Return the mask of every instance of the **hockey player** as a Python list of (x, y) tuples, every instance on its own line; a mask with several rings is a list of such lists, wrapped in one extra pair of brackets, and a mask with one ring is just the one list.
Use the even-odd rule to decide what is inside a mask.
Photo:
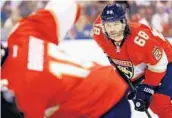
[[(124, 96), (128, 86), (121, 78), (111, 66), (101, 67), (103, 66), (94, 66), (93, 62), (83, 62), (77, 58), (70, 57), (60, 50), (58, 46), (60, 40), (63, 39), (65, 34), (75, 22), (78, 18), (79, 14), (79, 10), (76, 3), (69, 0), (67, 1), (53, 1), (49, 2), (45, 9), (38, 11), (23, 19), (18, 23), (8, 39), (8, 55), (4, 55), (4, 59), (2, 67), (2, 78), (7, 79), (9, 88), (13, 90), (16, 96), (16, 101), (19, 108), (24, 114), (25, 118), (43, 118), (44, 116), (50, 118), (99, 118), (97, 117), (106, 118), (130, 118), (131, 113), (129, 104), (127, 100)], [(125, 114), (121, 113), (125, 111)]]
[(124, 10), (122, 8), (119, 4), (113, 4), (111, 5), (107, 5), (103, 10), (100, 16), (95, 20), (94, 25), (94, 33), (93, 37), (95, 40), (104, 51), (107, 55), (112, 65), (116, 67), (124, 77), (128, 79), (134, 83), (142, 83), (136, 85), (136, 96), (134, 100), (135, 109), (139, 111), (144, 111), (150, 106), (154, 113), (158, 114), (160, 118), (172, 118), (172, 106), (171, 102), (172, 94), (172, 47), (168, 41), (168, 40), (163, 37), (163, 35), (156, 30), (148, 27), (142, 24), (134, 23), (127, 23)]

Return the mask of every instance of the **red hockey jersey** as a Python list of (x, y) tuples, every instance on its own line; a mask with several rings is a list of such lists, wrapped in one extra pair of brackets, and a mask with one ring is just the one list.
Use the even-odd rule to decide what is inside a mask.
[[(127, 86), (125, 82), (118, 75), (113, 68), (109, 66), (105, 67), (98, 66), (94, 67), (94, 64), (91, 62), (82, 62), (82, 61), (67, 55), (57, 47), (59, 33), (60, 27), (58, 30), (57, 28), (59, 24), (55, 20), (52, 14), (47, 10), (42, 10), (20, 21), (13, 33), (10, 36), (8, 42), (9, 54), (2, 68), (2, 78), (6, 78), (9, 82), (9, 88), (15, 91), (16, 99), (17, 103), (19, 106), (20, 110), (24, 112), (26, 118), (43, 118), (44, 116), (57, 118), (75, 118), (79, 117), (92, 118), (97, 118), (107, 111), (119, 101), (125, 93)], [(92, 68), (96, 68), (98, 69), (90, 69)]]
[(102, 28), (101, 19), (98, 15), (98, 17), (94, 23), (94, 35), (93, 37), (95, 40), (104, 51), (112, 60), (115, 65), (130, 79), (133, 81), (142, 76), (145, 75), (145, 78), (144, 83), (154, 86), (156, 86), (159, 84), (165, 73), (167, 66), (168, 63), (172, 62), (172, 45), (163, 37), (164, 36), (154, 29), (148, 27), (142, 24), (134, 23), (130, 23), (129, 25), (131, 32), (131, 34), (127, 36), (119, 52), (118, 51), (116, 47), (104, 34)]

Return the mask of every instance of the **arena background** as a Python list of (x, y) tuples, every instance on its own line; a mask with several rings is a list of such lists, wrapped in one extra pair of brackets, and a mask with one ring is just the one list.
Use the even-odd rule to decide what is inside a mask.
[[(83, 59), (96, 61), (104, 65), (109, 65), (109, 63), (103, 52), (98, 46), (92, 39), (92, 24), (94, 21), (96, 17), (101, 11), (104, 6), (108, 3), (117, 2), (115, 1), (101, 1), (96, 0), (92, 1), (76, 1), (80, 3), (82, 8), (82, 12), (81, 16), (79, 20), (67, 34), (64, 41), (60, 44), (60, 47), (66, 51), (68, 53), (73, 56), (76, 56)], [(127, 18), (129, 22), (131, 21), (138, 22), (151, 26), (158, 30), (171, 42), (172, 42), (172, 1), (164, 1), (156, 0), (158, 1), (143, 0), (139, 0), (139, 2), (137, 1), (131, 1), (123, 2), (125, 7), (129, 6), (129, 9), (127, 13)], [(16, 23), (16, 22), (22, 18), (27, 16), (35, 11), (45, 7), (47, 3), (47, 1), (36, 0), (32, 1), (15, 0), (11, 1), (6, 1), (2, 0), (0, 4), (1, 10), (1, 39), (2, 43), (6, 44), (7, 39), (8, 35), (12, 28)], [(133, 105), (131, 102), (132, 110), (132, 118), (147, 118), (146, 114), (145, 113), (137, 112), (133, 109)], [(152, 114), (152, 118), (158, 118), (156, 115)]]

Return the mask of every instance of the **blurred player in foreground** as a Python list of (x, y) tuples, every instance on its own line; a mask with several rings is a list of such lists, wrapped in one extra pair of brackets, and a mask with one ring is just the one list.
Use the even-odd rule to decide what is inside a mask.
[(24, 113), (25, 118), (41, 118), (45, 117), (50, 118), (98, 118), (98, 117), (105, 118), (130, 118), (131, 115), (129, 103), (124, 96), (128, 86), (121, 78), (111, 66), (101, 67), (103, 66), (96, 65), (92, 62), (83, 62), (77, 58), (74, 58), (67, 55), (61, 50), (58, 47), (60, 40), (63, 39), (66, 33), (77, 20), (79, 16), (80, 9), (76, 3), (69, 0), (65, 1), (50, 1), (45, 9), (38, 11), (23, 19), (16, 25), (8, 39), (8, 51), (7, 56), (3, 62), (2, 69), (2, 77), (8, 81), (8, 87), (14, 91), (16, 98), (16, 100), (19, 110)]
[(142, 24), (134, 23), (127, 23), (127, 18), (126, 20), (124, 9), (118, 4), (114, 4), (110, 5), (107, 5), (103, 10), (100, 16), (99, 15), (94, 24), (94, 38), (99, 45), (104, 51), (107, 55), (112, 65), (118, 69), (120, 74), (122, 73), (124, 80), (128, 79), (134, 83), (135, 83), (136, 93), (132, 94), (134, 96), (128, 96), (133, 99), (135, 105), (135, 109), (139, 111), (144, 111), (148, 109), (149, 105), (153, 112), (159, 115), (160, 118), (172, 118), (172, 105), (171, 101), (172, 95), (172, 45), (156, 30), (148, 27)]

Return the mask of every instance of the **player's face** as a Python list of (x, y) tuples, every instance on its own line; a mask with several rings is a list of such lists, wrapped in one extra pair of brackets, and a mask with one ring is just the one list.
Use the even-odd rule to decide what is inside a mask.
[(124, 25), (119, 21), (115, 21), (117, 22), (105, 22), (104, 25), (105, 30), (108, 34), (108, 35), (112, 40), (117, 41), (121, 41), (123, 39)]

